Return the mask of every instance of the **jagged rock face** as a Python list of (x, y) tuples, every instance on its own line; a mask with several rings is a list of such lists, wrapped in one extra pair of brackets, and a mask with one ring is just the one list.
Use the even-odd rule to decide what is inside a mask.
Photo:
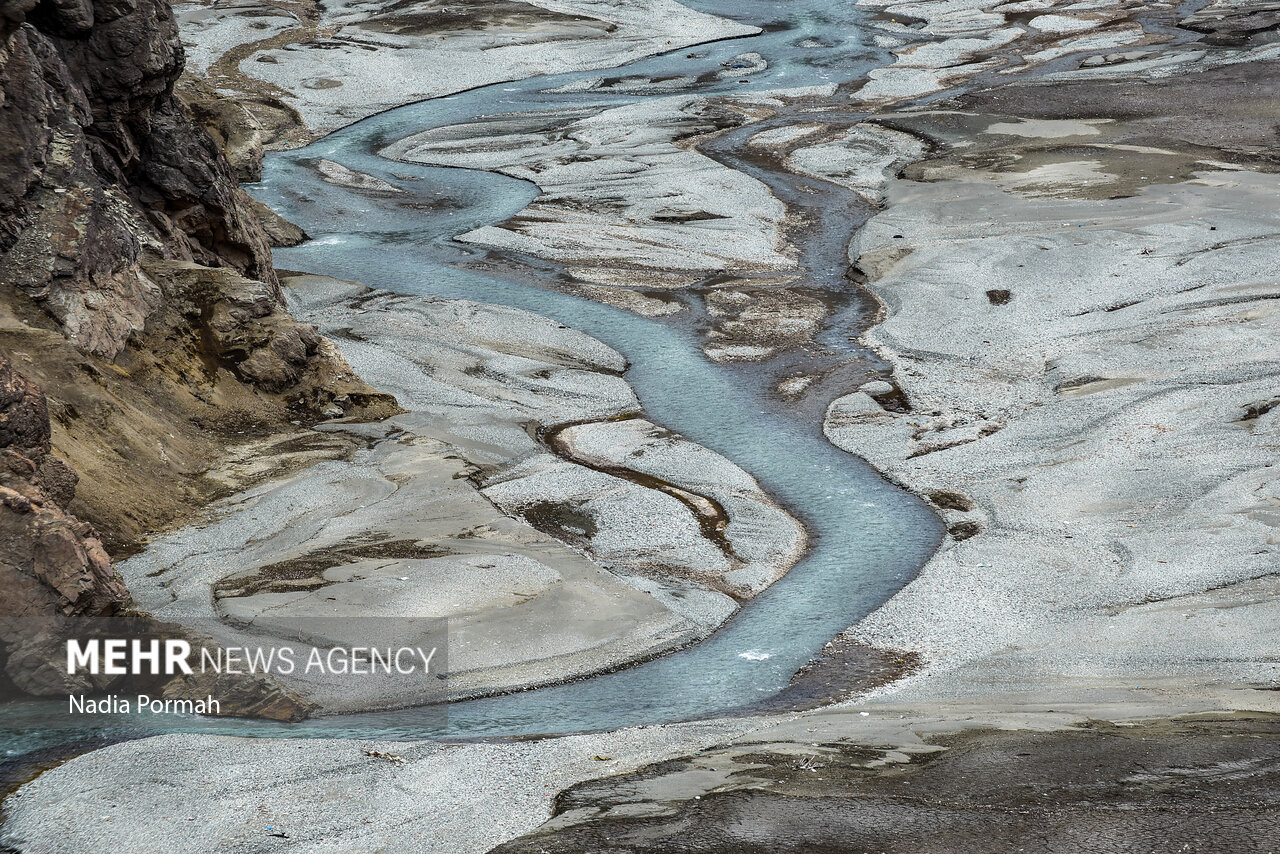
[(81, 350), (111, 359), (143, 328), (162, 299), (161, 287), (143, 271), (140, 258), (147, 253), (233, 270), (268, 284), (279, 301), (267, 240), (245, 194), (237, 186), (227, 163), (208, 134), (194, 125), (172, 92), (184, 57), (171, 10), (165, 0), (23, 0), (3, 4), (0, 55), (0, 162), (7, 164), (0, 184), (0, 277), (19, 286), (53, 316)]
[(227, 158), (237, 179), (245, 182), (260, 181), (266, 134), (261, 121), (240, 101), (220, 97), (203, 79), (191, 74), (184, 74), (174, 89), (192, 115), (193, 119), (212, 136)]
[[(148, 531), (189, 517), (207, 491), (199, 480), (245, 423), (268, 433), (317, 419), (340, 399), (339, 413), (376, 418), (398, 411), (393, 399), (366, 386), (316, 330), (289, 317), (271, 262), (268, 240), (254, 207), (213, 138), (195, 123), (173, 91), (185, 60), (168, 0), (0, 0), (0, 418), (0, 667), (15, 686), (42, 695), (91, 686), (70, 686), (57, 664), (57, 632), (31, 636), (13, 619), (108, 616), (131, 606), (129, 593), (112, 568), (104, 542), (116, 553), (136, 548)], [(218, 686), (232, 712), (294, 719), (306, 715), (306, 705), (267, 679)], [(210, 688), (209, 684), (165, 684), (166, 697)], [(303, 240), (306, 235), (279, 221), (279, 240)]]
[(164, 282), (165, 309), (184, 316), (187, 322), (201, 329), (203, 355), (229, 370), (241, 381), (272, 392), (285, 391), (299, 382), (319, 347), (321, 337), (313, 326), (299, 323), (280, 308), (277, 289), (263, 282), (247, 278), (227, 269), (210, 268), (187, 262), (153, 261), (144, 268), (157, 281)]
[[(45, 396), (0, 354), (0, 591), (5, 592), (0, 608), (0, 641), (13, 648), (29, 640), (22, 626), (8, 624), (3, 618), (109, 615), (130, 602), (128, 591), (117, 575), (93, 528), (65, 511), (64, 506), (74, 494), (75, 475), (50, 454), (50, 424)], [(10, 679), (21, 682), (21, 673), (10, 673)]]
[[(243, 430), (238, 423), (266, 432), (331, 416), (335, 400), (347, 400), (343, 415), (381, 418), (397, 410), (393, 399), (362, 384), (330, 344), (288, 315), (271, 262), (259, 206), (241, 191), (222, 151), (174, 94), (184, 57), (167, 0), (0, 0), (0, 348), (50, 395), (56, 453), (84, 477), (74, 510), (97, 527), (112, 553), (134, 550), (147, 532), (186, 517), (205, 491), (192, 483)], [(271, 233), (283, 244), (307, 239), (302, 231), (275, 216)]]

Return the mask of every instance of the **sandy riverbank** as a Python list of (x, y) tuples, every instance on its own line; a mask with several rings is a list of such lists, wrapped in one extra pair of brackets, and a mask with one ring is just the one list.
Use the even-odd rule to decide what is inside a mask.
[[(347, 620), (351, 635), (327, 636), (331, 642), (358, 643), (377, 620), (449, 619), (448, 677), (443, 696), (456, 698), (555, 683), (654, 656), (703, 638), (787, 570), (803, 552), (804, 532), (740, 469), (719, 455), (648, 423), (623, 375), (627, 365), (619, 354), (584, 334), (524, 311), (457, 300), (396, 296), (316, 275), (285, 278), (295, 316), (315, 323), (351, 357), (353, 368), (380, 388), (395, 389), (407, 413), (372, 425), (331, 422), (322, 429), (364, 441), (353, 454), (274, 480), (216, 504), (202, 524), (158, 538), (119, 569), (141, 608), (234, 645), (265, 636), (288, 639), (316, 621)], [(401, 680), (316, 680), (297, 674), (280, 678), (330, 714), (421, 703), (422, 685)], [(562, 426), (554, 444), (537, 440), (538, 430)]]
[(5, 842), (25, 852), (112, 849), (157, 854), (242, 850), (484, 852), (499, 846), (513, 852), (596, 850), (607, 842), (626, 851), (684, 851), (688, 844), (713, 843), (743, 852), (848, 851), (849, 841), (876, 840), (876, 849), (905, 854), (926, 843), (939, 851), (1015, 850), (1019, 839), (1038, 838), (1047, 852), (1112, 851), (1117, 840), (1155, 852), (1170, 839), (1187, 840), (1191, 851), (1263, 852), (1277, 824), (1274, 804), (1277, 727), (1275, 715), (1227, 712), (1223, 699), (1169, 700), (1155, 706), (1056, 703), (1054, 712), (1035, 706), (899, 705), (879, 703), (799, 714), (642, 728), (531, 741), (464, 744), (331, 739), (299, 741), (168, 735), (96, 750), (41, 776), (6, 802)]
[(387, 6), (360, 1), (336, 3), (250, 1), (237, 3), (197, 2), (174, 4), (189, 54), (188, 71), (219, 95), (235, 102), (248, 113), (243, 148), (293, 146), (390, 108), (485, 85), (546, 74), (611, 67), (651, 55), (705, 42), (753, 33), (756, 29), (695, 11), (672, 0), (642, 3), (563, 0), (474, 4), (431, 2)]
[[(1274, 174), (1222, 168), (1223, 163), (1170, 137), (1134, 164), (1131, 144), (1106, 141), (1110, 129), (1072, 120), (980, 115), (969, 112), (911, 116), (914, 128), (967, 126), (957, 159), (979, 158), (993, 136), (1034, 164), (1012, 169), (949, 168), (950, 155), (920, 165), (917, 174), (943, 180), (894, 182), (889, 209), (860, 232), (855, 250), (889, 316), (866, 340), (895, 364), (894, 380), (911, 404), (909, 413), (886, 413), (865, 393), (834, 401), (825, 424), (830, 439), (943, 505), (954, 537), (911, 585), (852, 632), (860, 640), (925, 651), (932, 664), (897, 692), (916, 699), (1046, 692), (1047, 684), (1067, 696), (1176, 676), (1254, 693), (1265, 707), (1280, 676), (1275, 660), (1278, 475), (1273, 467), (1280, 445), (1270, 412), (1275, 392), (1276, 285), (1268, 270), (1280, 243), (1274, 203), (1280, 184)], [(1157, 175), (1129, 187), (1134, 168)], [(1187, 91), (1197, 81), (1163, 84)]]

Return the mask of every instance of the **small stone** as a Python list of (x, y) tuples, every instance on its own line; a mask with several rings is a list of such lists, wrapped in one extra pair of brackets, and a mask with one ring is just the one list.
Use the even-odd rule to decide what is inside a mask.
[(845, 426), (867, 420), (886, 417), (887, 413), (871, 396), (864, 392), (857, 392), (838, 398), (829, 405), (826, 417), (828, 424), (836, 427)]
[(331, 419), (344, 417), (345, 413), (344, 410), (340, 407), (334, 404), (331, 404), (323, 408), (322, 413), (323, 417)]
[(891, 383), (881, 380), (875, 380), (860, 386), (858, 390), (873, 397), (885, 395), (889, 394), (895, 391), (895, 387)]

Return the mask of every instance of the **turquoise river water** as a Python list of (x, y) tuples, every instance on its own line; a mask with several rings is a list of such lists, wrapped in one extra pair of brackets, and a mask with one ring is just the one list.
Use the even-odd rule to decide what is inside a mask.
[[(593, 335), (623, 353), (632, 365), (627, 376), (652, 419), (732, 459), (805, 523), (811, 548), (800, 563), (705, 642), (641, 665), (558, 687), (452, 704), (445, 724), (423, 710), (324, 718), (293, 725), (232, 721), (105, 719), (96, 730), (41, 730), (40, 720), (66, 712), (45, 703), (16, 704), (4, 713), (9, 754), (72, 739), (126, 737), (176, 730), (301, 737), (477, 737), (582, 731), (707, 717), (751, 706), (782, 690), (796, 671), (838, 633), (873, 610), (911, 579), (939, 542), (941, 524), (921, 501), (887, 483), (863, 462), (826, 442), (816, 417), (790, 409), (771, 395), (768, 369), (713, 364), (700, 352), (697, 331), (687, 320), (648, 319), (539, 286), (537, 282), (490, 276), (458, 263), (482, 257), (485, 250), (456, 242), (454, 236), (515, 214), (538, 194), (528, 182), (489, 173), (392, 163), (376, 154), (384, 145), (425, 129), (496, 113), (596, 105), (603, 108), (666, 95), (554, 94), (546, 91), (586, 77), (666, 77), (715, 71), (734, 56), (751, 50), (765, 56), (770, 68), (749, 78), (710, 81), (685, 91), (713, 94), (853, 81), (886, 60), (881, 51), (868, 45), (859, 24), (866, 14), (849, 3), (809, 0), (780, 3), (685, 0), (692, 7), (764, 27), (762, 34), (679, 50), (616, 69), (544, 77), (490, 86), (389, 111), (343, 129), (303, 149), (269, 155), (261, 182), (248, 189), (314, 236), (306, 245), (276, 252), (277, 266), (352, 279), (401, 293), (438, 295), (504, 304), (540, 313)], [(842, 213), (817, 230), (802, 257), (813, 286), (827, 290), (835, 303), (853, 304), (844, 276), (846, 242), (857, 222), (844, 222)], [(377, 198), (321, 182), (312, 165), (323, 157), (394, 183), (408, 196)], [(857, 334), (858, 311), (839, 311), (820, 340), (828, 349), (863, 359), (849, 339)]]

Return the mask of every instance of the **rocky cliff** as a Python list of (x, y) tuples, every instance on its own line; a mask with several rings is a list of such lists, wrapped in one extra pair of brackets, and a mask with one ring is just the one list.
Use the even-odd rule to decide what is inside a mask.
[(77, 477), (68, 466), (50, 453), (50, 427), (45, 398), (38, 388), (14, 370), (7, 359), (0, 354), (0, 555), (0, 590), (4, 590), (6, 615), (22, 616), (47, 614), (101, 616), (113, 613), (130, 600), (124, 584), (117, 578), (102, 544), (91, 527), (66, 513), (64, 507), (74, 495)]
[(149, 532), (185, 520), (228, 484), (205, 476), (230, 446), (257, 436), (287, 433), (328, 416), (381, 417), (396, 410), (394, 400), (366, 386), (315, 329), (288, 316), (271, 262), (267, 234), (220, 148), (173, 92), (185, 59), (167, 0), (9, 0), (0, 4), (0, 454), (0, 590), (7, 598), (1, 614), (111, 614), (129, 601), (107, 558), (135, 551)]

